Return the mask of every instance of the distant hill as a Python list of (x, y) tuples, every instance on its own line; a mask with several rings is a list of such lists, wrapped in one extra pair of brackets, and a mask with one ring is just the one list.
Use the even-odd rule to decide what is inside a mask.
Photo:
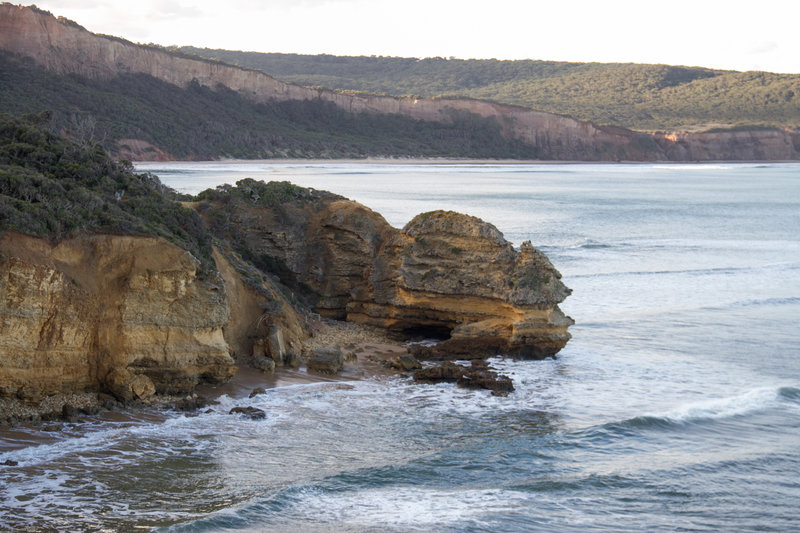
[(642, 131), (692, 131), (749, 126), (799, 128), (800, 124), (800, 74), (776, 74), (764, 72), (740, 72), (662, 65), (608, 63), (579, 63), (525, 60), (514, 61), (445, 59), (441, 58), (349, 57), (326, 55), (275, 54), (183, 47), (179, 51), (263, 71), (282, 80), (308, 86), (321, 86), (333, 89), (419, 96), (429, 98), (445, 95), (481, 99), (538, 109), (600, 124), (614, 125)]
[[(285, 82), (257, 69), (232, 65), (217, 59), (202, 58), (190, 52), (134, 43), (117, 37), (94, 34), (73, 22), (37, 8), (1, 3), (0, 12), (0, 111), (18, 115), (52, 111), (46, 129), (89, 144), (99, 143), (119, 159), (314, 158), (346, 158), (371, 156), (614, 161), (800, 160), (800, 130), (772, 127), (768, 123), (746, 124), (713, 133), (651, 133), (595, 123), (528, 107), (455, 96), (427, 97), (385, 95), (311, 87)], [(447, 80), (448, 68), (462, 63), (430, 59), (439, 81), (437, 91), (469, 81), (478, 91), (491, 77), (499, 88), (509, 77), (498, 72), (469, 76), (455, 69)], [(690, 69), (661, 76), (677, 87), (697, 73)], [(516, 62), (488, 62), (496, 68), (514, 66)], [(784, 102), (795, 100), (794, 93), (785, 92)], [(554, 64), (554, 72), (565, 65)], [(590, 83), (585, 94), (593, 94)]]
[(221, 87), (213, 89), (194, 83), (182, 88), (143, 74), (121, 74), (110, 79), (91, 79), (74, 75), (65, 76), (42, 68), (31, 62), (0, 52), (0, 111), (21, 115), (51, 111), (50, 128), (71, 137), (99, 143), (118, 156), (134, 159), (299, 158), (361, 158), (369, 156), (533, 159), (537, 157), (536, 148), (503, 136), (497, 122), (479, 117), (456, 117), (448, 123), (422, 121), (400, 115), (379, 115), (372, 113), (349, 113), (332, 103), (319, 100), (297, 100), (263, 103), (253, 102), (235, 91)]

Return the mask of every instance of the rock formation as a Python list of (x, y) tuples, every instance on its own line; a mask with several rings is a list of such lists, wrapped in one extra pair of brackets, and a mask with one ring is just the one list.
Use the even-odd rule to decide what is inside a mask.
[[(212, 88), (223, 85), (256, 102), (320, 99), (331, 102), (347, 111), (406, 115), (421, 120), (448, 122), (458, 113), (469, 113), (496, 119), (506, 136), (518, 139), (536, 148), (540, 158), (559, 160), (624, 160), (639, 161), (662, 160), (787, 160), (800, 158), (800, 133), (781, 130), (695, 134), (647, 134), (614, 127), (601, 126), (563, 116), (525, 108), (465, 99), (424, 99), (355, 94), (303, 87), (279, 81), (261, 72), (239, 68), (210, 60), (183, 56), (155, 47), (138, 45), (118, 38), (93, 34), (75, 23), (31, 7), (16, 6), (8, 3), (0, 5), (0, 49), (31, 59), (43, 67), (64, 74), (75, 74), (90, 78), (110, 78), (122, 73), (142, 73), (183, 88), (193, 82)], [(119, 142), (120, 150), (128, 157), (164, 158), (169, 156), (155, 147), (142, 145), (143, 141), (127, 139)]]
[(328, 193), (308, 190), (292, 199), (267, 208), (245, 201), (224, 201), (200, 206), (208, 219), (226, 219), (226, 224), (209, 224), (218, 237), (245, 247), (264, 264), (272, 265), (284, 283), (294, 287), (325, 316), (381, 327), (398, 333), (420, 333), (448, 338), (427, 356), (442, 358), (509, 353), (534, 359), (555, 355), (570, 338), (567, 328), (574, 322), (563, 314), (557, 305), (570, 293), (547, 258), (527, 241), (518, 252), (493, 225), (467, 215), (438, 211), (419, 215), (401, 231), (390, 226), (380, 215), (359, 204)]
[(43, 240), (14, 233), (4, 233), (0, 238), (0, 394), (13, 397), (30, 385), (43, 395), (90, 390), (106, 390), (122, 400), (146, 399), (154, 393), (182, 393), (190, 391), (201, 381), (218, 382), (228, 380), (236, 369), (223, 336), (223, 328), (229, 321), (230, 315), (221, 279), (200, 279), (197, 272), (198, 263), (190, 254), (161, 239), (146, 237), (108, 236), (84, 236), (53, 244)]
[[(225, 202), (200, 202), (195, 206), (209, 220), (227, 219), (226, 224), (209, 224), (221, 240), (213, 256), (219, 272), (203, 270), (191, 254), (160, 238), (139, 236), (85, 235), (54, 242), (12, 232), (0, 233), (0, 395), (28, 399), (44, 395), (90, 391), (109, 392), (121, 401), (146, 400), (154, 394), (190, 392), (200, 382), (225, 382), (236, 370), (235, 362), (296, 366), (301, 341), (307, 334), (303, 316), (296, 311), (297, 305), (316, 310), (326, 316), (384, 328), (397, 334), (420, 333), (448, 338), (424, 355), (428, 358), (470, 358), (504, 353), (533, 358), (552, 356), (567, 343), (572, 322), (557, 306), (570, 292), (546, 257), (527, 242), (517, 252), (495, 227), (468, 215), (439, 211), (419, 215), (402, 230), (392, 228), (380, 215), (357, 203), (332, 194), (290, 186), (292, 196), (266, 207), (238, 197)], [(309, 368), (335, 373), (341, 366), (341, 351), (328, 369), (320, 349)], [(226, 241), (250, 257), (247, 261), (230, 249), (222, 247)], [(295, 293), (276, 285), (276, 273)]]
[(444, 333), (451, 338), (436, 346), (431, 355), (442, 357), (489, 355), (496, 353), (511, 353), (531, 358), (543, 358), (556, 354), (570, 338), (566, 328), (574, 323), (556, 306), (572, 292), (560, 281), (561, 275), (544, 255), (526, 241), (517, 252), (495, 227), (474, 217), (453, 212), (435, 211), (419, 215), (387, 241), (369, 273), (369, 291), (353, 299), (347, 306), (347, 319), (398, 331), (419, 330)]

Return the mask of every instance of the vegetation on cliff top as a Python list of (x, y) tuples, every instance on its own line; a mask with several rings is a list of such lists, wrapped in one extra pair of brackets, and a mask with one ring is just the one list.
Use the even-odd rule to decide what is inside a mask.
[(210, 235), (197, 213), (177, 203), (178, 196), (151, 174), (135, 174), (129, 162), (116, 162), (97, 144), (66, 139), (54, 134), (42, 127), (50, 122), (49, 114), (19, 118), (1, 114), (0, 119), (0, 230), (11, 230), (34, 236), (57, 239), (88, 233), (101, 233), (160, 236), (189, 251), (206, 266), (212, 265)]
[[(201, 192), (193, 199), (197, 203), (196, 208), (207, 222), (209, 229), (219, 242), (223, 242), (239, 255), (244, 263), (289, 289), (283, 293), (298, 309), (309, 309), (315, 307), (318, 296), (315, 291), (299, 280), (291, 268), (286, 264), (284, 256), (261, 253), (253, 249), (252, 242), (248, 242), (249, 217), (275, 216), (289, 227), (300, 228), (308, 224), (308, 210), (317, 211), (328, 202), (344, 198), (331, 192), (297, 186), (286, 181), (265, 182), (246, 178), (238, 181), (235, 185), (225, 184)], [(262, 282), (249, 276), (244, 281), (258, 290)]]
[(333, 89), (431, 97), (447, 95), (489, 100), (539, 109), (601, 124), (616, 125), (638, 130), (679, 130), (706, 129), (717, 126), (772, 126), (800, 128), (800, 74), (776, 74), (764, 72), (740, 72), (665, 65), (580, 63), (525, 60), (509, 61), (430, 58), (424, 59), (385, 57), (344, 57), (324, 55), (269, 54), (182, 47), (180, 51), (263, 71), (282, 80), (309, 86), (323, 86)]
[(119, 147), (116, 142), (121, 139), (138, 139), (146, 141), (177, 158), (201, 159), (232, 158), (359, 158), (369, 156), (532, 159), (537, 156), (536, 150), (520, 141), (505, 139), (498, 121), (467, 113), (453, 113), (448, 123), (419, 121), (405, 116), (347, 112), (331, 103), (322, 100), (255, 103), (222, 86), (212, 89), (195, 83), (181, 88), (142, 74), (123, 74), (111, 80), (90, 80), (76, 76), (63, 76), (37, 66), (31, 61), (0, 52), (0, 111), (20, 115), (52, 110), (51, 127), (72, 137), (99, 143), (113, 154)]

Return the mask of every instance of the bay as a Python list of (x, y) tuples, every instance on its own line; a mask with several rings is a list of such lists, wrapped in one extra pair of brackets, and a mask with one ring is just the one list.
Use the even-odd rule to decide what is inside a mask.
[[(341, 162), (203, 162), (139, 164), (179, 191), (191, 193), (244, 178), (287, 181), (340, 194), (378, 211), (397, 228), (421, 212), (443, 208), (478, 216), (496, 225), (517, 246), (527, 239), (547, 253), (574, 292), (561, 307), (576, 320), (572, 339), (556, 360), (529, 362), (496, 358), (492, 363), (512, 375), (517, 391), (505, 399), (443, 385), (419, 386), (402, 379), (357, 381), (352, 390), (332, 390), (319, 384), (283, 386), (251, 400), (225, 397), (213, 411), (193, 418), (169, 413), (164, 421), (95, 422), (73, 429), (54, 443), (17, 448), (0, 455), (20, 464), (0, 470), (0, 525), (10, 529), (130, 530), (140, 528), (168, 531), (640, 531), (785, 531), (800, 528), (800, 345), (800, 168), (799, 164), (593, 165)], [(235, 420), (224, 413), (246, 402), (271, 413), (266, 422)]]

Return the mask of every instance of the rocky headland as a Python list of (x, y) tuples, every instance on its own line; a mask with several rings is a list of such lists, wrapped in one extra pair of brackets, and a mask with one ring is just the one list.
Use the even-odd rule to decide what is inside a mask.
[(217, 237), (244, 251), (255, 263), (275, 273), (299, 298), (325, 317), (378, 327), (398, 335), (422, 335), (442, 338), (441, 343), (419, 355), (430, 359), (467, 358), (503, 353), (536, 359), (554, 356), (570, 339), (567, 329), (573, 322), (557, 306), (571, 293), (550, 261), (527, 241), (517, 251), (494, 226), (474, 217), (452, 212), (436, 211), (418, 215), (402, 230), (391, 227), (383, 217), (364, 206), (336, 195), (278, 183), (265, 184), (243, 179), (235, 189), (223, 187), (200, 195), (197, 207)]
[[(13, 416), (13, 403), (68, 418), (92, 405), (85, 395), (96, 394), (95, 406), (178, 400), (180, 408), (203, 405), (193, 395), (199, 387), (227, 383), (240, 367), (256, 369), (265, 376), (304, 369), (320, 377), (349, 371), (352, 378), (377, 372), (419, 371), (419, 360), (464, 360), (505, 354), (534, 360), (554, 356), (568, 341), (571, 321), (557, 306), (571, 293), (550, 261), (527, 241), (516, 250), (491, 223), (460, 213), (435, 211), (418, 215), (403, 230), (390, 226), (382, 216), (363, 205), (334, 194), (280, 182), (267, 183), (246, 179), (186, 198), (165, 187), (152, 175), (134, 173), (129, 164), (112, 161), (97, 145), (85, 146), (40, 128), (35, 117), (20, 119), (0, 115), (0, 410), (0, 418)], [(492, 385), (492, 371), (475, 362), (471, 377), (456, 377), (458, 383)], [(408, 348), (408, 339), (438, 339), (438, 343)], [(59, 407), (54, 397), (70, 398)]]
[[(49, 396), (99, 393), (120, 402), (147, 402), (191, 395), (199, 383), (218, 384), (230, 380), (239, 365), (268, 371), (305, 367), (333, 373), (358, 360), (359, 375), (381, 371), (410, 371), (419, 367), (402, 339), (437, 336), (440, 343), (411, 350), (417, 359), (474, 359), (502, 353), (536, 359), (555, 355), (568, 341), (570, 320), (557, 307), (570, 292), (546, 257), (526, 242), (518, 251), (490, 224), (462, 214), (438, 211), (419, 215), (402, 230), (393, 228), (378, 214), (361, 205), (332, 194), (283, 184), (246, 181), (233, 188), (211, 191), (192, 203), (215, 233), (214, 270), (206, 269), (188, 252), (158, 236), (82, 235), (54, 241), (5, 230), (0, 237), (0, 397), (53, 409)], [(327, 349), (338, 359), (338, 368), (316, 367), (313, 361)]]

